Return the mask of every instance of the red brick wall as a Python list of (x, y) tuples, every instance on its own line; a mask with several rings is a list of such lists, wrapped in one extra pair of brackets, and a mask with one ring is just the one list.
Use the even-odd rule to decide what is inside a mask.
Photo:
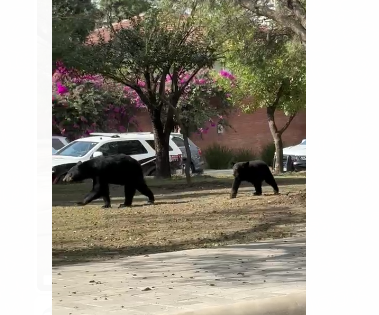
[[(199, 135), (195, 133), (191, 135), (191, 140), (203, 150), (213, 143), (218, 143), (233, 148), (239, 148), (252, 149), (255, 153), (259, 153), (264, 146), (272, 141), (272, 137), (268, 125), (266, 112), (263, 108), (252, 114), (237, 113), (229, 115), (227, 122), (235, 129), (226, 128), (223, 134), (217, 134), (217, 128), (211, 126), (207, 134)], [(283, 135), (283, 141), (286, 146), (298, 144), (301, 140), (306, 138), (306, 112), (302, 111), (295, 117), (288, 128)], [(137, 117), (139, 128), (143, 131), (152, 131), (151, 121), (147, 112), (143, 111)], [(275, 115), (276, 123), (279, 129), (283, 126), (287, 119), (283, 112), (277, 112)]]

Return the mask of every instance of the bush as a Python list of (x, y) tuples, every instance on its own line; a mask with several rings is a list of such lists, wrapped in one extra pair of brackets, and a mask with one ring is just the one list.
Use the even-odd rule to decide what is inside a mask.
[(245, 149), (237, 149), (233, 150), (225, 146), (222, 146), (218, 144), (213, 144), (204, 151), (204, 157), (207, 164), (208, 168), (213, 169), (228, 169), (232, 167), (232, 163), (241, 162), (252, 160), (256, 159), (256, 155), (252, 151)]
[(218, 145), (220, 144), (214, 144), (205, 149), (204, 152), (204, 157), (207, 164), (208, 168), (213, 169), (226, 169), (231, 167), (231, 164), (234, 156), (233, 151), (234, 150), (227, 148), (229, 147)]
[(273, 160), (275, 153), (275, 145), (273, 142), (268, 144), (262, 149), (260, 156), (260, 159), (266, 163), (270, 166), (272, 166)]
[(257, 155), (253, 152), (251, 150), (245, 149), (237, 149), (235, 150), (234, 151), (233, 162), (235, 163), (239, 162), (243, 162), (257, 159)]

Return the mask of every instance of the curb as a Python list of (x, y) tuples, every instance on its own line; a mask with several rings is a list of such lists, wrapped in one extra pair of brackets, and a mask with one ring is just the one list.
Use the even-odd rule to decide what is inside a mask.
[(188, 311), (183, 313), (179, 313), (176, 315), (306, 315), (306, 291), (299, 293), (294, 293), (283, 296), (237, 303), (231, 305), (206, 308), (201, 310), (193, 311)]

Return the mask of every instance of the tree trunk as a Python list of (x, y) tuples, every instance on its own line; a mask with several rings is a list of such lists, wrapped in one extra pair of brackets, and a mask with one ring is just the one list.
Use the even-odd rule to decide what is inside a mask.
[(275, 122), (275, 118), (274, 116), (276, 107), (271, 106), (267, 108), (267, 113), (269, 128), (273, 138), (275, 146), (276, 158), (275, 157), (274, 174), (278, 174), (283, 172), (283, 144), (281, 136), (282, 135), (278, 130)]
[(169, 141), (170, 133), (165, 133), (163, 128), (163, 124), (162, 124), (159, 110), (153, 110), (151, 114), (153, 129), (155, 145), (156, 157), (156, 177), (161, 178), (171, 178), (171, 172), (169, 156)]
[(274, 173), (277, 174), (284, 172), (283, 171), (283, 144), (281, 134), (277, 133), (273, 136), (274, 140), (276, 156), (274, 168)]
[(276, 156), (274, 160), (276, 165), (273, 165), (275, 174), (283, 173), (283, 148), (282, 135), (289, 126), (296, 115), (296, 113), (291, 114), (287, 121), (279, 131), (276, 125), (274, 116), (276, 108), (276, 105), (274, 106), (267, 107), (267, 114), (269, 126), (270, 131), (274, 140)]
[(188, 138), (188, 128), (183, 128), (183, 132), (184, 144), (186, 152), (186, 159), (185, 172), (187, 184), (190, 184), (191, 182), (191, 176), (190, 172), (191, 166), (191, 153)]

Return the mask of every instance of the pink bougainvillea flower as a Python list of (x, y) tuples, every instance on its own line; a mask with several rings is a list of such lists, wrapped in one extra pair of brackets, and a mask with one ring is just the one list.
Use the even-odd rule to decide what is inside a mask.
[(119, 113), (120, 112), (120, 108), (118, 107), (116, 107), (112, 110), (116, 113)]
[(147, 86), (146, 85), (146, 83), (142, 81), (138, 81), (138, 86), (143, 87)]
[(199, 81), (198, 79), (198, 84), (205, 84), (206, 83), (206, 79), (200, 79)]
[(235, 80), (235, 78), (230, 72), (223, 70), (222, 69), (219, 73), (220, 75), (231, 80)]
[(79, 124), (78, 126), (75, 122), (73, 126), (76, 130), (77, 129), (79, 128)]
[(60, 130), (62, 135), (64, 134), (66, 130), (64, 129), (62, 129)]
[(68, 91), (67, 87), (63, 86), (60, 82), (57, 82), (57, 90), (58, 94), (62, 94), (60, 95), (67, 93)]
[(97, 125), (96, 122), (94, 122), (90, 125), (94, 127)]
[(227, 98), (231, 97), (231, 94), (227, 93), (226, 96)]

